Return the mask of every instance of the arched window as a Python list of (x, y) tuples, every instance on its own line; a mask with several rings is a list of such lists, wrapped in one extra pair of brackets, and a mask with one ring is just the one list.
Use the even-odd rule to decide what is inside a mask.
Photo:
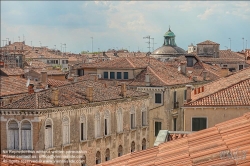
[(146, 148), (146, 141), (145, 137), (142, 141), (142, 150), (145, 150)]
[(21, 149), (24, 150), (31, 150), (32, 148), (32, 138), (31, 127), (31, 123), (29, 121), (25, 120), (21, 123)]
[(7, 125), (8, 125), (8, 140), (7, 138), (8, 144), (8, 149), (12, 150), (16, 149), (17, 151), (19, 148), (19, 130), (18, 123), (14, 120), (10, 120), (12, 121), (9, 121)]
[(122, 110), (120, 107), (117, 112), (117, 132), (123, 132), (123, 117)]
[(85, 114), (84, 116), (83, 114), (80, 118), (80, 140), (83, 141), (87, 139), (87, 126)]
[(70, 164), (69, 159), (65, 159), (64, 164), (64, 166), (70, 166)]
[(131, 109), (130, 114), (130, 123), (131, 129), (135, 129), (136, 127), (136, 122), (135, 118), (136, 118), (134, 105)]
[(45, 124), (45, 149), (50, 148), (54, 147), (53, 146), (53, 129), (52, 120), (50, 119), (46, 119)]
[(63, 128), (62, 126), (63, 130), (63, 142), (64, 146), (65, 144), (69, 144), (70, 142), (70, 127), (69, 129), (70, 123), (69, 119), (66, 115), (64, 118), (63, 116)]
[(131, 152), (135, 152), (135, 143), (136, 142), (132, 141), (131, 146)]
[(105, 161), (111, 160), (110, 159), (110, 150), (109, 149), (110, 148), (106, 149), (105, 156)]
[(123, 154), (123, 149), (122, 145), (119, 145), (118, 150), (118, 157), (122, 156)]
[(142, 110), (142, 126), (146, 126), (147, 124), (147, 109), (145, 105), (143, 105)]
[(104, 118), (104, 135), (109, 135), (110, 133), (110, 115), (109, 111), (106, 110), (104, 116), (105, 120)]
[(81, 159), (81, 166), (86, 166), (86, 156), (84, 154)]
[(100, 151), (97, 151), (96, 156), (96, 164), (100, 164), (101, 162), (101, 155)]
[(96, 137), (100, 137), (101, 136), (100, 123), (100, 113), (98, 113), (100, 112), (96, 113), (95, 118), (95, 129)]

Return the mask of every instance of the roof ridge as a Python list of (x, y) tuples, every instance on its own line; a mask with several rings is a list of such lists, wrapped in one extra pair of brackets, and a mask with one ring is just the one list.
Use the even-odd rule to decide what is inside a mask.
[(126, 60), (130, 63), (133, 68), (135, 68), (135, 65), (127, 58), (129, 57), (125, 57)]

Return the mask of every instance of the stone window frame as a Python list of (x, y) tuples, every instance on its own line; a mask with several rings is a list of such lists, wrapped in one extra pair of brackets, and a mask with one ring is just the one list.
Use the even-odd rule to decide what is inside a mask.
[(110, 149), (108, 147), (105, 152), (105, 161), (109, 161), (110, 159)]
[(96, 138), (101, 137), (101, 123), (100, 114), (98, 111), (95, 115), (95, 136)]
[[(133, 129), (131, 130), (136, 129), (136, 110), (134, 106), (132, 106), (130, 110), (130, 129)], [(131, 117), (132, 119), (132, 114), (133, 116), (133, 123), (132, 121)]]
[[(107, 109), (104, 113), (104, 131), (104, 135), (107, 136), (111, 134), (111, 117), (109, 109), (108, 111)], [(105, 134), (106, 128), (105, 129), (106, 126), (107, 125), (107, 134), (106, 132)], [(105, 122), (107, 119), (107, 124)]]
[(145, 104), (143, 104), (141, 112), (142, 122), (142, 126), (147, 126), (148, 125), (147, 120), (147, 108)]
[(100, 164), (101, 162), (101, 153), (102, 152), (98, 151), (96, 153), (96, 164)]
[[(193, 118), (205, 118), (206, 120), (206, 128), (205, 129), (209, 128), (208, 127), (208, 117), (206, 116), (192, 116), (191, 119), (191, 131), (193, 131)], [(200, 131), (199, 129), (198, 131)]]
[[(19, 121), (13, 118), (11, 118), (7, 121), (6, 125), (6, 129), (7, 133), (6, 131), (7, 135), (6, 133), (7, 139), (7, 148), (10, 150), (20, 150), (20, 130), (19, 132), (20, 128), (20, 123), (18, 122)], [(11, 121), (15, 121), (17, 125), (18, 135), (18, 137), (16, 141), (14, 139), (14, 142), (18, 142), (17, 147), (13, 149), (10, 147), (14, 144), (11, 144), (10, 139), (10, 134), (11, 136), (9, 129), (10, 131), (9, 124)]]
[[(62, 140), (63, 144), (64, 145), (70, 144), (70, 120), (69, 116), (65, 115), (64, 117), (63, 115), (62, 122), (62, 136), (63, 142)], [(68, 137), (66, 141), (65, 138), (66, 140), (65, 136), (66, 137), (65, 135), (66, 133), (64, 129), (64, 124), (66, 127), (66, 120), (65, 122), (66, 119), (65, 118), (69, 119), (68, 120), (68, 126), (67, 124), (68, 128), (68, 132), (67, 130), (68, 133)]]
[(123, 154), (123, 147), (124, 146), (120, 145), (118, 147), (118, 157), (122, 156)]
[[(50, 148), (54, 147), (53, 146), (53, 128), (54, 124), (53, 126), (53, 120), (51, 118), (47, 118), (44, 123), (45, 124), (44, 127), (44, 134), (45, 136), (44, 141), (45, 149)], [(46, 147), (46, 130), (47, 122), (50, 121), (51, 123), (51, 137), (50, 135), (51, 141), (51, 147)]]
[(123, 132), (123, 113), (122, 108), (118, 108), (117, 113), (117, 132)]
[(142, 140), (142, 150), (146, 150), (146, 146), (147, 148), (146, 143), (146, 139), (144, 137)]
[[(80, 135), (79, 134), (80, 138), (80, 141), (84, 141), (87, 140), (87, 132), (88, 134), (87, 127), (88, 129), (87, 125), (88, 126), (87, 120), (87, 116), (85, 114), (81, 114), (79, 122), (80, 133), (79, 131)], [(82, 122), (83, 124), (83, 132), (84, 130), (83, 136), (83, 140), (82, 137)]]
[(131, 152), (132, 153), (136, 151), (136, 146), (135, 141), (132, 141), (131, 144), (131, 148), (130, 146)]

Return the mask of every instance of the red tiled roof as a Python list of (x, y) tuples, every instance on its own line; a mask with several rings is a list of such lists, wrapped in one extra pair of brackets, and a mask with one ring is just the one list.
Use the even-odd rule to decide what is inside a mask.
[(27, 80), (23, 78), (17, 77), (2, 77), (1, 75), (0, 81), (0, 85), (1, 83), (0, 88), (1, 88), (0, 91), (0, 96), (15, 95), (13, 94), (27, 93), (28, 91), (27, 87), (26, 86)]
[(250, 82), (250, 78), (246, 80), (245, 80), (230, 86), (231, 87), (226, 87), (226, 88), (214, 93), (194, 101), (188, 103), (187, 105), (190, 106), (212, 106), (210, 105), (217, 106), (224, 106), (228, 105), (235, 106), (250, 106), (250, 97), (249, 92)]
[[(86, 97), (86, 92), (87, 86), (93, 86), (93, 102), (107, 101), (110, 100), (120, 99), (124, 98), (120, 95), (121, 91), (121, 87), (113, 86), (107, 86), (107, 88), (104, 84), (97, 82), (96, 82), (89, 80), (90, 81), (85, 81), (73, 83), (72, 84), (58, 87), (58, 100), (59, 104), (58, 107), (60, 107), (72, 105), (84, 104), (89, 103), (89, 101)], [(17, 101), (3, 107), (7, 109), (11, 108), (22, 109), (51, 108), (55, 106), (51, 103), (52, 89), (48, 89), (43, 91), (31, 94)], [(147, 96), (148, 94), (142, 92), (130, 90), (127, 90), (126, 94), (129, 97)]]
[(158, 166), (172, 166), (170, 165), (179, 166), (224, 166), (228, 165), (233, 166), (250, 166), (250, 141), (249, 139), (250, 135), (249, 131), (250, 123), (250, 113), (248, 113), (243, 116), (218, 124), (213, 127), (193, 133), (187, 135), (186, 137), (164, 143), (163, 143), (158, 146), (145, 150), (128, 154), (100, 164), (98, 165), (105, 166), (111, 166), (115, 165), (130, 166), (140, 165), (151, 166), (157, 165)]
[[(236, 90), (238, 85), (235, 85), (241, 81), (248, 80), (249, 78), (250, 68), (246, 68), (231, 75), (227, 77), (224, 77), (212, 82), (205, 85), (204, 88), (204, 92), (198, 94), (194, 94), (194, 91), (192, 91), (191, 95), (192, 101), (190, 102), (192, 102), (210, 95), (215, 94), (215, 93), (228, 88), (234, 85), (236, 86)], [(242, 83), (243, 86), (244, 84), (244, 89), (241, 89), (246, 91), (248, 91), (246, 92), (243, 93), (245, 94), (249, 91), (247, 89), (247, 85)], [(233, 89), (229, 89), (228, 92), (230, 92), (230, 93), (234, 91)], [(244, 106), (243, 102), (244, 103), (242, 99), (243, 104)], [(238, 91), (234, 92), (235, 93)], [(231, 97), (231, 94), (230, 95)]]
[(54, 79), (52, 79), (48, 78), (47, 81), (48, 85), (55, 87), (66, 85), (71, 83), (67, 81), (62, 81)]
[(196, 44), (199, 45), (211, 45), (211, 44), (215, 45), (219, 45), (219, 44), (209, 40), (206, 40), (206, 41)]
[(25, 74), (24, 73), (23, 69), (22, 69), (18, 67), (14, 68), (0, 68), (0, 72), (5, 75), (10, 76), (17, 76)]

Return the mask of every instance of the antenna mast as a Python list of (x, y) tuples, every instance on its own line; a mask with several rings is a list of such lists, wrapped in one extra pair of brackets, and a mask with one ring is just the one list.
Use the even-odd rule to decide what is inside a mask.
[(149, 39), (149, 41), (147, 42), (145, 42), (149, 44), (148, 49), (149, 47), (149, 53), (150, 51), (150, 47), (151, 49), (150, 44), (150, 38), (151, 40), (150, 36), (150, 35), (142, 38), (145, 39)]

